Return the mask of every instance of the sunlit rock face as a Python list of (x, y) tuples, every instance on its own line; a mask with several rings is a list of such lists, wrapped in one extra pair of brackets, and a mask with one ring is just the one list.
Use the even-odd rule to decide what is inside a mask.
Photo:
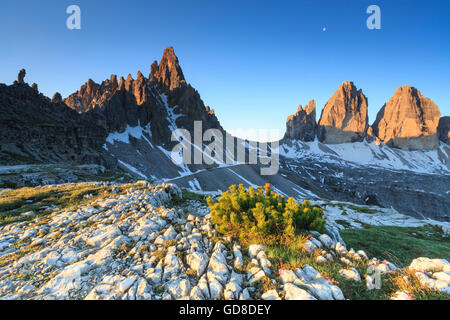
[(327, 102), (322, 111), (318, 126), (318, 137), (321, 142), (329, 144), (336, 144), (354, 142), (363, 140), (366, 134), (368, 126), (368, 104), (367, 99), (361, 90), (357, 90), (352, 81), (345, 81)]
[(201, 120), (204, 129), (214, 128), (223, 130), (212, 109), (204, 104), (198, 92), (190, 85), (186, 81), (178, 59), (172, 47), (167, 47), (164, 52), (160, 62), (154, 61), (150, 68), (150, 74), (147, 79), (140, 70), (135, 80), (130, 73), (126, 78), (122, 77), (118, 80), (114, 74), (108, 79), (99, 84), (90, 79), (76, 92), (64, 99), (66, 105), (80, 113), (97, 113), (105, 119), (108, 133), (116, 132), (123, 133), (127, 127), (149, 127), (153, 142), (164, 145), (171, 144), (171, 131), (175, 128), (183, 128), (193, 131), (193, 120)]
[(406, 85), (397, 89), (394, 94), (378, 113), (376, 120), (372, 126), (374, 134), (382, 141), (389, 146), (410, 150), (428, 150), (437, 148), (439, 144), (437, 132), (437, 128), (440, 116), (440, 111), (434, 102), (430, 99), (423, 96), (420, 91), (413, 87)]

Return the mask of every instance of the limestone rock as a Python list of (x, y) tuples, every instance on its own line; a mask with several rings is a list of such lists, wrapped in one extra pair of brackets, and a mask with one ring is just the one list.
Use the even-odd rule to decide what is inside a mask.
[(252, 258), (256, 257), (258, 254), (260, 252), (264, 250), (264, 246), (262, 245), (252, 244), (254, 245), (250, 245), (248, 251), (249, 256)]
[(62, 97), (60, 93), (58, 92), (56, 92), (53, 96), (51, 100), (52, 103), (61, 103), (62, 101)]
[(150, 81), (158, 83), (166, 87), (170, 90), (180, 87), (181, 84), (186, 84), (186, 82), (177, 57), (174, 52), (173, 47), (169, 47), (164, 50), (163, 56), (160, 62), (159, 67), (156, 61), (152, 64), (151, 68)]
[(420, 91), (413, 87), (406, 85), (397, 89), (394, 94), (378, 113), (375, 121), (372, 126), (374, 134), (382, 141), (389, 146), (409, 150), (430, 150), (438, 147), (439, 143), (438, 141), (437, 128), (440, 116), (440, 111), (433, 101), (423, 96)]
[(323, 263), (327, 262), (327, 259), (325, 257), (321, 256), (317, 256), (315, 259), (315, 261), (319, 263)]
[(269, 290), (262, 294), (261, 298), (264, 300), (281, 300), (280, 296), (279, 295), (275, 289), (271, 289), (273, 290)]
[(366, 134), (368, 127), (368, 104), (367, 99), (361, 90), (357, 90), (352, 81), (345, 81), (338, 89), (328, 101), (324, 107), (318, 125), (318, 137), (321, 142), (329, 144), (350, 143), (348, 142), (362, 141)]
[(306, 291), (297, 287), (297, 286), (291, 283), (284, 284), (284, 288), (286, 293), (286, 300), (318, 300), (315, 298), (310, 294)]
[(348, 280), (352, 280), (358, 282), (362, 281), (358, 271), (354, 268), (350, 268), (352, 269), (341, 269), (339, 272), (339, 274), (343, 277)]
[(67, 97), (64, 101), (69, 107), (79, 112), (86, 112), (98, 106), (101, 106), (109, 99), (114, 95), (118, 88), (117, 77), (116, 75), (111, 75), (110, 79), (108, 79), (99, 84), (90, 79), (76, 92)]
[(425, 273), (419, 272), (414, 273), (419, 280), (422, 285), (434, 290), (440, 291), (444, 293), (450, 294), (450, 272), (442, 272), (434, 273), (432, 278)]
[(394, 293), (390, 299), (391, 300), (414, 300), (406, 290), (401, 290), (403, 291), (398, 291)]
[(432, 272), (450, 272), (450, 264), (447, 260), (443, 259), (432, 259), (424, 257), (420, 257), (413, 260), (408, 268), (411, 270), (421, 271)]
[(202, 275), (206, 268), (208, 264), (208, 257), (205, 253), (201, 252), (195, 252), (191, 254), (189, 254), (186, 258), (186, 260), (191, 269), (196, 272), (196, 273), (199, 277)]
[(18, 85), (19, 84), (24, 84), (24, 79), (26, 74), (26, 70), (25, 69), (21, 69), (19, 72), (17, 80)]
[(312, 141), (315, 139), (316, 129), (316, 104), (314, 100), (310, 100), (304, 108), (300, 105), (296, 113), (287, 117), (286, 124), (286, 130), (285, 139), (296, 139), (306, 141)]
[(450, 144), (450, 118), (449, 116), (445, 116), (440, 118), (437, 130), (438, 138), (445, 143)]
[(335, 246), (335, 242), (327, 235), (325, 234), (321, 234), (318, 238), (318, 239), (325, 247), (329, 248), (333, 248)]

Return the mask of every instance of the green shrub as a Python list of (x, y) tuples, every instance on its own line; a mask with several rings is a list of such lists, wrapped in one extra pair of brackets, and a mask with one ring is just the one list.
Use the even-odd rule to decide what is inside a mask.
[(325, 222), (323, 218), (323, 211), (320, 207), (311, 206), (310, 202), (306, 200), (301, 204), (296, 203), (294, 198), (287, 198), (271, 191), (270, 184), (266, 184), (264, 188), (259, 187), (255, 190), (252, 186), (246, 190), (241, 183), (238, 188), (236, 185), (229, 186), (229, 191), (224, 192), (216, 202), (207, 197), (207, 203), (210, 209), (212, 220), (217, 226), (217, 232), (235, 237), (245, 241), (257, 239), (266, 243), (279, 243), (293, 240), (298, 233), (307, 230), (315, 230), (323, 232)]

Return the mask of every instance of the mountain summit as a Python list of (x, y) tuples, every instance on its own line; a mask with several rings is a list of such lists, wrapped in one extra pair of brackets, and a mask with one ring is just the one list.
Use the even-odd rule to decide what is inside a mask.
[(184, 76), (177, 57), (174, 52), (173, 46), (165, 49), (161, 60), (159, 64), (155, 60), (151, 66), (150, 81), (155, 82), (162, 86), (172, 90), (181, 86), (181, 85), (186, 83)]
[(374, 134), (382, 141), (390, 146), (404, 149), (413, 150), (435, 149), (439, 146), (439, 142), (437, 134), (437, 128), (440, 117), (440, 111), (434, 102), (430, 99), (423, 96), (420, 91), (413, 87), (406, 85), (397, 89), (394, 94), (378, 113), (375, 121), (372, 126)]
[(321, 142), (333, 144), (360, 141), (364, 138), (368, 127), (368, 104), (367, 99), (361, 90), (357, 90), (352, 81), (345, 81), (338, 89), (328, 101), (324, 107), (319, 122), (318, 133), (318, 137)]
[(316, 104), (314, 100), (310, 100), (304, 108), (300, 105), (296, 113), (287, 117), (286, 124), (286, 130), (285, 139), (297, 139), (305, 141), (312, 141), (315, 139), (316, 129)]

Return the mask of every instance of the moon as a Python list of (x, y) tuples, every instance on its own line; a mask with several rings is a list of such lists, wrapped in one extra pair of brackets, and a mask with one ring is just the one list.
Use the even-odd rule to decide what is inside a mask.
[(322, 30), (323, 31), (325, 32), (327, 28), (325, 27), (323, 27)]

